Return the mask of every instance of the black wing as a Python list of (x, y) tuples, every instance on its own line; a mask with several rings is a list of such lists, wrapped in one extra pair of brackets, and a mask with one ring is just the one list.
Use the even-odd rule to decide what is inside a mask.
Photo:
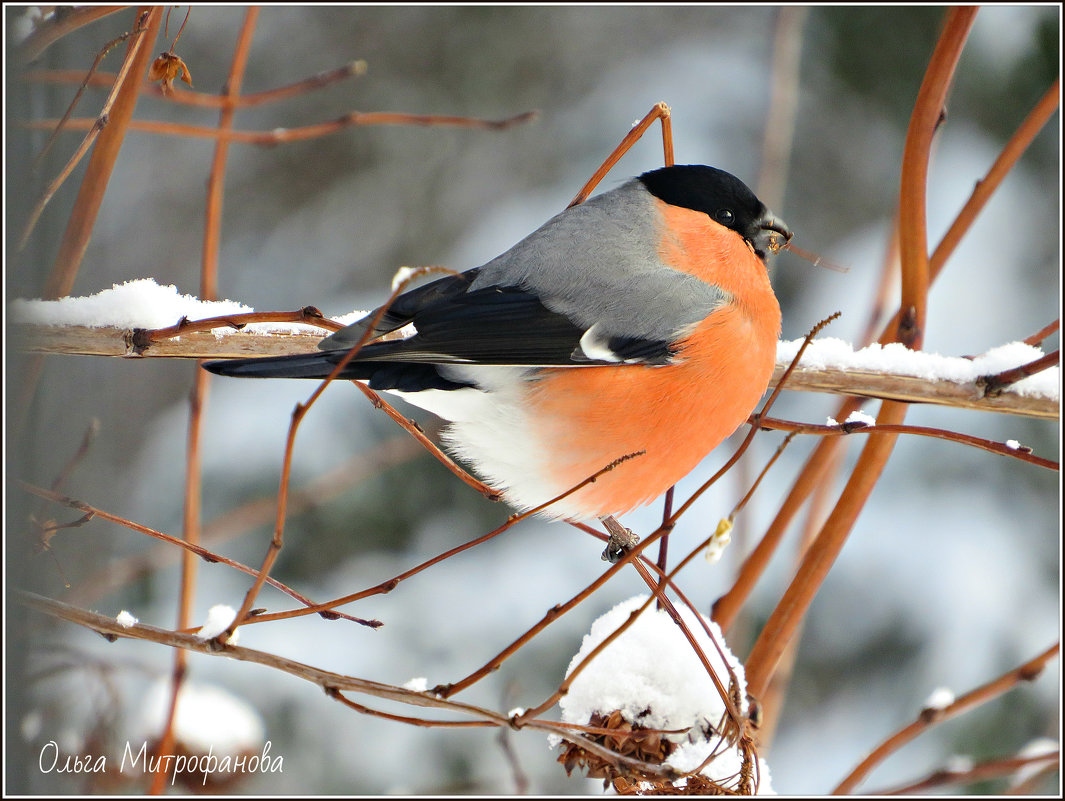
[[(405, 339), (365, 344), (338, 378), (369, 380), (371, 388), (416, 391), (420, 389), (454, 389), (471, 385), (442, 374), (433, 365), (472, 364), (531, 366), (582, 366), (624, 363), (665, 364), (675, 355), (671, 342), (627, 337), (588, 338), (589, 331), (562, 314), (547, 309), (536, 294), (515, 286), (494, 286), (467, 291), (477, 272), (473, 271), (441, 279), (399, 296), (374, 327), (375, 337), (413, 324), (414, 333)], [(220, 375), (242, 377), (324, 378), (365, 334), (376, 312), (322, 340), (319, 353), (288, 356), (206, 362), (205, 369)]]
[[(599, 343), (594, 355), (583, 352), (580, 343), (588, 330), (574, 323), (570, 318), (547, 308), (536, 294), (516, 286), (495, 286), (467, 291), (476, 270), (442, 279), (398, 297), (374, 328), (375, 333), (391, 332), (411, 323), (415, 332), (406, 339), (364, 345), (355, 359), (359, 361), (385, 361), (435, 363), (476, 363), (502, 365), (565, 366), (627, 362), (663, 364), (673, 356), (670, 342), (616, 336)], [(318, 346), (325, 351), (346, 350), (358, 343), (376, 312), (322, 341)]]
[[(408, 291), (397, 297), (381, 316), (373, 330), (374, 337), (399, 329), (414, 319), (421, 311), (450, 302), (452, 298), (466, 292), (479, 273), (478, 267), (459, 274), (445, 277)], [(378, 309), (322, 341), (319, 346), (323, 349), (348, 349), (358, 343), (380, 309)]]

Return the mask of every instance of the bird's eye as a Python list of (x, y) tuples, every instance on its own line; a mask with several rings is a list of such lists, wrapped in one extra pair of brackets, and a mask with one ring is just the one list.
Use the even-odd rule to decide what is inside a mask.
[(735, 220), (735, 216), (732, 210), (727, 208), (723, 208), (716, 211), (714, 216), (717, 222), (726, 226), (730, 226)]

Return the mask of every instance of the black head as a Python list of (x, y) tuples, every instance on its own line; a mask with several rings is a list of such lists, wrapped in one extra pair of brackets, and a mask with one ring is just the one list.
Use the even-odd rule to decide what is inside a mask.
[(731, 174), (719, 169), (702, 165), (676, 165), (644, 173), (638, 178), (651, 194), (666, 203), (704, 213), (721, 225), (737, 232), (753, 246), (764, 261), (770, 241), (778, 235), (786, 242), (792, 235), (786, 225), (775, 217), (744, 183)]

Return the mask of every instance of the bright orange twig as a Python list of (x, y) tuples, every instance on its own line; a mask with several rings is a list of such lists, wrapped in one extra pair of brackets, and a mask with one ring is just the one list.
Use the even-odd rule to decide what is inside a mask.
[(131, 40), (122, 71), (125, 76), (117, 88), (113, 103), (98, 136), (86, 169), (74, 208), (63, 236), (53, 269), (42, 295), (46, 299), (58, 298), (69, 294), (89, 241), (105, 191), (137, 102), (141, 80), (151, 58), (151, 43), (155, 41), (161, 23), (162, 7), (152, 7), (149, 11), (144, 34), (135, 37)]
[[(953, 74), (976, 12), (976, 8), (953, 8), (948, 11), (943, 31), (933, 54), (914, 108), (904, 153), (900, 213), (900, 253), (902, 260), (903, 287), (902, 300), (908, 327), (900, 326), (899, 337), (912, 347), (919, 347), (922, 339), (928, 282), (924, 200), (928, 158), (932, 140)], [(754, 645), (746, 665), (749, 690), (756, 698), (764, 694), (786, 645), (796, 631), (840, 551), (892, 452), (897, 435), (873, 437), (865, 446), (844, 491), (821, 531), (804, 556), (797, 575), (774, 610)], [(905, 416), (906, 404), (885, 401), (877, 418), (878, 425), (900, 424)]]
[[(714, 604), (713, 619), (726, 631), (730, 628), (746, 599), (763, 573), (795, 516), (811, 493), (820, 484), (841, 443), (837, 438), (822, 441), (810, 456), (766, 532), (754, 550), (748, 555), (732, 588)], [(972, 219), (1046, 122), (1057, 105), (1057, 92), (1048, 92), (1017, 130), (958, 216), (957, 220), (931, 256), (929, 281), (935, 281), (952, 249), (950, 232), (966, 230)], [(882, 345), (895, 341), (901, 314), (900, 309), (884, 327), (877, 341)], [(834, 415), (835, 419), (845, 419), (861, 405), (861, 399), (847, 398), (842, 402)], [(967, 217), (970, 221), (963, 226), (959, 221)], [(885, 259), (885, 271), (889, 261)]]
[[(106, 54), (116, 45), (127, 38), (136, 37), (127, 52), (122, 66), (97, 117), (89, 122), (87, 134), (55, 178), (48, 185), (31, 211), (21, 233), (18, 246), (19, 251), (24, 250), (42, 213), (55, 194), (89, 150), (99, 135), (111, 122), (111, 113), (129, 75), (139, 48), (140, 36), (146, 32), (147, 11), (140, 15), (131, 31), (113, 40), (100, 51), (89, 71), (89, 76)], [(82, 89), (80, 87), (66, 112), (52, 127), (49, 137), (37, 158), (38, 163), (49, 150), (57, 135), (67, 127), (74, 107), (80, 97)], [(83, 182), (83, 191), (87, 185)]]
[[(210, 383), (210, 374), (203, 370), (196, 370), (191, 391), (183, 516), (183, 537), (189, 544), (199, 545), (201, 540), (202, 472), (201, 446), (204, 419), (203, 412)], [(217, 268), (221, 231), (222, 194), (228, 143), (218, 140), (208, 181), (205, 209), (205, 228), (201, 270), (200, 299), (215, 300), (217, 296)], [(259, 10), (253, 6), (247, 9), (238, 40), (224, 96), (238, 95)], [(172, 753), (174, 737), (173, 728), (180, 691), (186, 672), (187, 654), (184, 649), (175, 649), (170, 702), (166, 724), (160, 738), (158, 754)], [(196, 585), (197, 563), (190, 551), (184, 551), (181, 562), (181, 579), (177, 628), (183, 630), (189, 626)], [(159, 795), (164, 791), (167, 774), (160, 759), (160, 766), (153, 775), (150, 793)], [(220, 114), (219, 128), (226, 129), (232, 125), (233, 108), (225, 105)], [(171, 54), (185, 28), (191, 11), (190, 7), (170, 49)]]
[(658, 102), (643, 119), (637, 122), (567, 206), (569, 208), (584, 202), (594, 189), (621, 158), (656, 120), (661, 120), (665, 166), (672, 166), (674, 162), (673, 144), (671, 131), (670, 110), (666, 103)]

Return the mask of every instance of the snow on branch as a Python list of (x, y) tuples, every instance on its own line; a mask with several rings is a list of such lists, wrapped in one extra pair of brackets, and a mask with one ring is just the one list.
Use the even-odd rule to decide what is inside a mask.
[[(255, 313), (250, 307), (230, 301), (208, 302), (180, 294), (174, 286), (160, 286), (151, 279), (138, 279), (88, 297), (53, 300), (14, 300), (11, 304), (12, 335), (18, 349), (29, 352), (88, 355), (208, 359), (310, 353), (324, 335), (366, 314), (358, 311), (330, 321), (311, 306), (292, 312)], [(1059, 416), (1059, 367), (1039, 348), (1020, 342), (1006, 344), (977, 357), (953, 357), (906, 349), (902, 344), (874, 345), (858, 350), (840, 339), (824, 338), (812, 342), (786, 388), (993, 411), (1054, 420)], [(795, 354), (802, 340), (779, 343), (774, 386)], [(1013, 382), (1003, 387), (997, 376), (1010, 372)]]

